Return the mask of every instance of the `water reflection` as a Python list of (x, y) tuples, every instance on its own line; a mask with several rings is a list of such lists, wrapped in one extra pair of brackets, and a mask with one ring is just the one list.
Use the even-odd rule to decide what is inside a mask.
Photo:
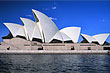
[(96, 54), (92, 55), (88, 54), (87, 56), (87, 54), (83, 55), (15, 55), (9, 54), (11, 55), (0, 55), (0, 73), (110, 73), (110, 55), (94, 55)]

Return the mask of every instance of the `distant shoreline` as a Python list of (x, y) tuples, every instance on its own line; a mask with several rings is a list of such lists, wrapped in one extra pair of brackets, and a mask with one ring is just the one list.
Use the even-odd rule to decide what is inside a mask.
[(106, 50), (0, 50), (0, 54), (110, 54), (110, 51)]

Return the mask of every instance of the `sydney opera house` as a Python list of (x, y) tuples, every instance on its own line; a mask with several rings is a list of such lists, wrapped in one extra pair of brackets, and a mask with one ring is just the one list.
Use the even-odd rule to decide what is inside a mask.
[[(57, 27), (53, 21), (46, 15), (36, 10), (32, 9), (32, 11), (34, 15), (36, 21), (33, 21), (29, 19), (25, 18), (20, 18), (23, 25), (21, 25), (13, 23), (4, 23), (4, 25), (8, 28), (10, 32), (7, 36), (3, 37), (3, 42), (1, 42), (0, 49), (5, 50), (105, 50), (110, 49), (110, 46), (108, 45), (106, 45), (106, 40), (110, 34), (109, 33), (99, 34), (92, 36), (86, 34), (82, 34), (80, 33), (81, 29), (81, 27), (67, 27), (60, 30)], [(79, 43), (78, 42), (80, 34), (84, 40)]]

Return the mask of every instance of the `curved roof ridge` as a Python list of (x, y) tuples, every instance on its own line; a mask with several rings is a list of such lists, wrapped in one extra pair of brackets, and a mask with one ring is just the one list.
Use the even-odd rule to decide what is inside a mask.
[(61, 33), (63, 40), (64, 41), (72, 40), (69, 36), (62, 32)]
[(97, 34), (93, 36), (88, 35), (84, 34), (80, 34), (90, 43), (95, 41), (96, 43), (96, 41), (101, 45), (103, 45), (106, 40), (110, 34), (106, 33), (102, 34)]
[(90, 43), (92, 43), (93, 39), (94, 41), (97, 40), (93, 37), (89, 35), (85, 34), (81, 34), (82, 37), (83, 35), (83, 39), (84, 38)]
[(14, 38), (15, 37), (18, 35), (27, 37), (26, 36), (25, 33), (23, 26), (15, 23), (3, 23), (9, 30), (11, 32)]
[[(20, 16), (21, 21), (23, 22), (26, 33), (29, 38), (28, 40), (32, 41), (33, 37), (36, 38), (40, 38), (41, 40), (40, 32), (36, 22), (35, 22), (30, 19), (26, 18), (21, 18)], [(36, 35), (36, 36), (35, 37), (35, 35)]]
[[(49, 43), (54, 35), (59, 31), (59, 30), (54, 22), (46, 15), (36, 10), (32, 9), (32, 11), (34, 14), (34, 16), (36, 20), (36, 22), (39, 22), (38, 25), (40, 29), (42, 36), (44, 40), (44, 42), (45, 42)], [(48, 30), (47, 31), (47, 29), (48, 29)]]
[(55, 39), (62, 41), (63, 41), (63, 39), (60, 31), (59, 31), (52, 37), (51, 42), (54, 38)]
[(102, 34), (98, 34), (93, 36), (98, 42), (100, 45), (103, 45), (106, 40), (110, 34), (106, 33)]
[(60, 30), (60, 31), (64, 33), (69, 36), (74, 43), (77, 43), (78, 42), (81, 29), (81, 27), (67, 27)]

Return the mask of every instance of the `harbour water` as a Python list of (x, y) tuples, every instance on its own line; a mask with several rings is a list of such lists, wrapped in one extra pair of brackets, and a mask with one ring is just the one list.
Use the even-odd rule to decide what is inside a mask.
[(53, 54), (44, 55), (30, 54), (1, 54), (0, 57), (0, 73), (110, 73), (110, 55), (102, 54), (73, 54), (69, 55), (71, 54), (66, 54), (60, 55), (62, 54), (57, 55)]

